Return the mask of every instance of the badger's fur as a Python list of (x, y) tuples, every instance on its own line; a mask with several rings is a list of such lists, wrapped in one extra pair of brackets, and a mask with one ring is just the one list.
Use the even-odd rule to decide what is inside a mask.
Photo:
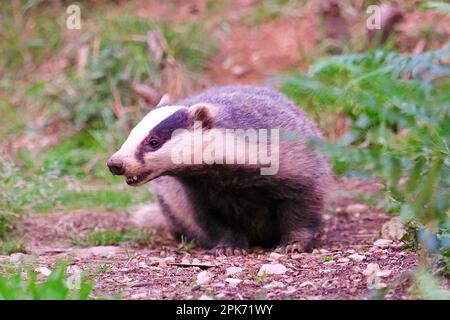
[[(140, 185), (152, 179), (157, 200), (174, 233), (193, 239), (201, 246), (231, 253), (240, 252), (254, 245), (269, 247), (277, 246), (300, 251), (311, 249), (320, 230), (321, 213), (324, 206), (325, 189), (330, 180), (330, 168), (325, 158), (309, 146), (310, 139), (321, 139), (320, 134), (315, 125), (295, 104), (273, 89), (248, 86), (225, 86), (212, 88), (176, 104), (159, 106), (148, 114), (133, 130), (121, 149), (110, 158), (108, 165), (113, 173), (127, 176), (127, 184)], [(186, 129), (191, 133), (195, 121), (202, 121), (203, 130), (220, 129), (280, 129), (279, 154), (279, 167), (276, 175), (261, 175), (259, 170), (262, 165), (230, 164), (174, 164), (169, 156), (171, 151), (185, 141), (171, 135), (176, 129)]]

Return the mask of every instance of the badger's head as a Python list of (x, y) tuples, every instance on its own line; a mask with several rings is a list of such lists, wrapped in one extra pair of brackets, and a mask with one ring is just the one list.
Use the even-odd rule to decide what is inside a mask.
[(200, 121), (205, 129), (211, 128), (213, 122), (213, 118), (216, 110), (214, 106), (206, 104), (196, 104), (189, 107), (181, 106), (164, 106), (156, 108), (150, 112), (133, 128), (128, 137), (120, 149), (115, 153), (111, 157), (107, 162), (107, 166), (114, 175), (122, 175), (126, 177), (126, 181), (128, 185), (135, 186), (141, 185), (162, 175), (175, 171), (179, 165), (173, 163), (171, 156), (173, 148), (180, 148), (180, 144), (184, 141), (182, 135), (173, 135), (174, 131), (178, 129), (187, 129), (186, 132), (191, 129), (196, 122)]

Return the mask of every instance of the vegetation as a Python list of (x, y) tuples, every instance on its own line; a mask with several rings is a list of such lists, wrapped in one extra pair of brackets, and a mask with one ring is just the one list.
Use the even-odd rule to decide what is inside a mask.
[(85, 280), (81, 275), (79, 281), (76, 281), (66, 274), (67, 265), (63, 264), (58, 264), (53, 270), (49, 276), (42, 282), (38, 281), (37, 273), (29, 270), (27, 274), (28, 279), (26, 281), (22, 275), (22, 271), (18, 270), (11, 275), (7, 276), (0, 275), (0, 300), (67, 300), (71, 299), (78, 300), (84, 300), (88, 299), (92, 291), (92, 281)]
[[(283, 89), (288, 95), (315, 115), (325, 130), (329, 121), (344, 121), (348, 130), (331, 143), (321, 146), (331, 157), (335, 172), (339, 174), (362, 175), (374, 177), (384, 182), (386, 187), (386, 200), (380, 203), (390, 212), (398, 212), (404, 222), (416, 221), (420, 223), (419, 239), (429, 252), (440, 254), (443, 261), (448, 262), (450, 231), (449, 201), (450, 191), (450, 95), (449, 67), (442, 62), (450, 56), (450, 43), (441, 49), (408, 57), (391, 51), (377, 50), (361, 54), (337, 56), (319, 59), (306, 75), (295, 75), (285, 78)], [(328, 114), (329, 118), (318, 116)]]
[(75, 237), (71, 240), (74, 245), (87, 247), (92, 246), (103, 246), (110, 245), (129, 244), (137, 246), (142, 246), (149, 245), (153, 243), (155, 234), (154, 230), (150, 229), (129, 229), (121, 231), (117, 230), (108, 229), (100, 231), (90, 231), (87, 235), (80, 237)]

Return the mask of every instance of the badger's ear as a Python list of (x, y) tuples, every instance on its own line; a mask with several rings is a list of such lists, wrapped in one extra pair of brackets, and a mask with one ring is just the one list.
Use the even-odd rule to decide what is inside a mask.
[(217, 107), (213, 105), (204, 103), (200, 103), (192, 105), (188, 109), (189, 119), (192, 124), (199, 121), (202, 123), (202, 128), (207, 129), (212, 128), (215, 117), (217, 113)]
[(161, 107), (159, 106), (165, 105), (170, 103), (170, 98), (169, 93), (168, 95), (167, 93), (163, 95), (159, 102), (156, 106), (157, 107)]

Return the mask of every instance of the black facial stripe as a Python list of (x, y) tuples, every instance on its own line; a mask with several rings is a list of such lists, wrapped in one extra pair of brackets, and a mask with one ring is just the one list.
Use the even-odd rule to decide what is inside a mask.
[[(174, 130), (188, 127), (188, 111), (184, 108), (177, 111), (173, 114), (167, 118), (162, 121), (150, 131), (146, 138), (142, 141), (136, 152), (136, 157), (139, 161), (143, 162), (144, 154), (148, 152), (153, 152), (160, 148), (164, 143), (170, 139), (172, 134)], [(148, 144), (151, 138), (157, 139), (159, 143), (157, 147), (152, 147)]]

